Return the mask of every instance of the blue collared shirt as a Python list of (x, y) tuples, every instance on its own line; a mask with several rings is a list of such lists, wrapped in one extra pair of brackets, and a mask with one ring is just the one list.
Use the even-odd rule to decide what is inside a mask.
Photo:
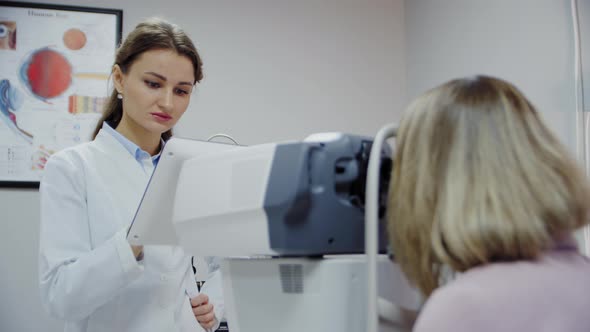
[(144, 160), (151, 158), (152, 163), (154, 168), (155, 168), (160, 158), (161, 152), (165, 144), (165, 140), (161, 140), (161, 148), (159, 153), (151, 157), (150, 154), (143, 150), (137, 145), (114, 129), (105, 121), (103, 124), (102, 129), (113, 137), (124, 146), (124, 147), (135, 159), (145, 170), (144, 164)]

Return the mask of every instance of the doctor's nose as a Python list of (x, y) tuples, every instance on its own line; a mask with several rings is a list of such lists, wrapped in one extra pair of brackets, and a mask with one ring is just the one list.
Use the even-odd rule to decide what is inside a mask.
[(173, 91), (171, 91), (163, 90), (162, 94), (159, 99), (159, 105), (162, 109), (167, 110), (168, 110), (172, 109), (173, 103)]

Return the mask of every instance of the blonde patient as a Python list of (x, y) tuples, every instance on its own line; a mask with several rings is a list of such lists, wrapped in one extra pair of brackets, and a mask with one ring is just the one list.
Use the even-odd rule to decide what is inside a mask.
[[(388, 229), (396, 260), (411, 282), (421, 290), (427, 299), (414, 327), (414, 331), (504, 331), (590, 331), (590, 261), (578, 251), (572, 232), (588, 223), (589, 186), (585, 177), (565, 148), (543, 123), (535, 108), (516, 87), (505, 81), (490, 77), (479, 76), (450, 81), (422, 95), (410, 105), (400, 124), (388, 206)], [(452, 280), (443, 284), (443, 271), (452, 271)]]

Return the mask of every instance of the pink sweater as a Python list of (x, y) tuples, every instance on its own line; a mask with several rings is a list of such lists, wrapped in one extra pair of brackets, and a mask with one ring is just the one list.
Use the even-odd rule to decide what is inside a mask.
[(565, 247), (548, 252), (536, 261), (520, 261), (508, 263), (495, 263), (471, 269), (464, 273), (448, 284), (436, 290), (427, 301), (414, 327), (414, 332), (492, 332), (530, 331), (535, 332), (590, 332), (590, 259), (578, 253), (577, 249)]

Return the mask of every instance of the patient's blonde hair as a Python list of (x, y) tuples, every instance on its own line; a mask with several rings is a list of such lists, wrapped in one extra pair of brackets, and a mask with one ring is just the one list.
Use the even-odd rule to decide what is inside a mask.
[(400, 125), (388, 202), (388, 231), (396, 260), (411, 281), (428, 296), (439, 284), (441, 268), (446, 265), (455, 271), (464, 271), (475, 266), (497, 261), (509, 261), (535, 258), (543, 251), (555, 245), (555, 241), (587, 223), (589, 189), (585, 178), (565, 149), (543, 123), (535, 109), (519, 90), (510, 83), (495, 78), (479, 76), (472, 78), (453, 80), (422, 95), (409, 106)]

